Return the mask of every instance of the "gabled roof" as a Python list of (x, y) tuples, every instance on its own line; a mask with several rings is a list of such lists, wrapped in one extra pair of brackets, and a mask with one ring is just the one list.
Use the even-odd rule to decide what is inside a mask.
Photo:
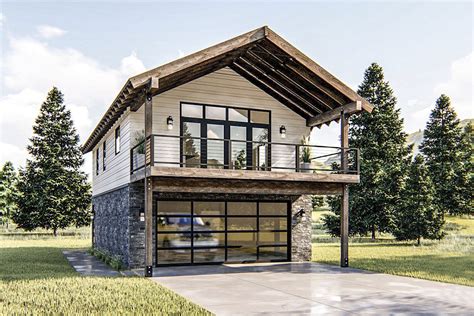
[(266, 26), (264, 26), (231, 39), (137, 75), (128, 80), (83, 146), (83, 154), (91, 151), (124, 111), (129, 107), (132, 111), (136, 111), (144, 102), (146, 93), (159, 94), (225, 67), (229, 67), (292, 110), (307, 119), (307, 126), (320, 126), (325, 123), (338, 119), (342, 110), (348, 113), (355, 113), (363, 110), (371, 112), (373, 107), (363, 98), (342, 82)]

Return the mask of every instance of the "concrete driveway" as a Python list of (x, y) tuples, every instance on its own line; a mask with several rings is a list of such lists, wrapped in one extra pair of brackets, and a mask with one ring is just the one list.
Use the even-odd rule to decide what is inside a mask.
[(439, 314), (474, 315), (474, 288), (470, 287), (369, 272), (355, 269), (348, 269), (314, 263), (283, 263), (281, 264), (270, 264), (199, 266), (156, 268), (154, 280), (218, 315), (285, 314), (328, 314), (332, 315), (347, 314)]

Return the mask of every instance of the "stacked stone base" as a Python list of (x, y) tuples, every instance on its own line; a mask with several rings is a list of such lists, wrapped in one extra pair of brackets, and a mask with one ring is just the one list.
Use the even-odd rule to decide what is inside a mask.
[[(145, 259), (145, 227), (144, 222), (140, 220), (140, 213), (144, 213), (144, 182), (135, 182), (116, 190), (93, 197), (94, 219), (94, 247), (109, 254), (120, 258), (125, 266), (132, 268), (144, 267)], [(291, 261), (311, 261), (311, 239), (312, 235), (311, 214), (311, 196), (253, 195), (238, 195), (216, 194), (211, 193), (203, 194), (175, 193), (155, 193), (154, 198), (194, 200), (192, 199), (209, 200), (218, 199), (276, 201), (291, 201), (291, 222)], [(153, 216), (153, 236), (155, 236), (156, 216)], [(156, 262), (155, 253), (153, 252), (153, 262)]]

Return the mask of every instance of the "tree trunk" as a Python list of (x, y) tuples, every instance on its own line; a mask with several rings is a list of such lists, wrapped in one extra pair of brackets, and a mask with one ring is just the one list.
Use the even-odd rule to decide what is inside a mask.
[(55, 226), (53, 229), (53, 233), (54, 237), (57, 237), (57, 229)]
[(417, 239), (417, 245), (420, 246), (421, 242), (420, 238), (421, 239), (419, 236)]
[(371, 236), (372, 241), (375, 241), (375, 237), (376, 239), (375, 234), (375, 225), (372, 225)]

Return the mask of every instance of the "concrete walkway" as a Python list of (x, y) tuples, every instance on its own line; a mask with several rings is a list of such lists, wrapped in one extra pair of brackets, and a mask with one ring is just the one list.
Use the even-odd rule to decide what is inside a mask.
[(117, 276), (121, 276), (122, 274), (115, 270), (114, 270), (104, 263), (93, 256), (84, 251), (63, 251), (63, 253), (73, 268), (82, 275), (89, 276), (107, 276), (112, 277)]
[(154, 280), (218, 315), (228, 315), (275, 314), (288, 315), (311, 314), (315, 315), (326, 314), (334, 315), (359, 314), (370, 314), (385, 315), (389, 314), (474, 315), (474, 288), (470, 287), (369, 272), (350, 268), (342, 269), (338, 267), (312, 263), (284, 263), (279, 264), (230, 265), (216, 266), (199, 266), (155, 268)]

